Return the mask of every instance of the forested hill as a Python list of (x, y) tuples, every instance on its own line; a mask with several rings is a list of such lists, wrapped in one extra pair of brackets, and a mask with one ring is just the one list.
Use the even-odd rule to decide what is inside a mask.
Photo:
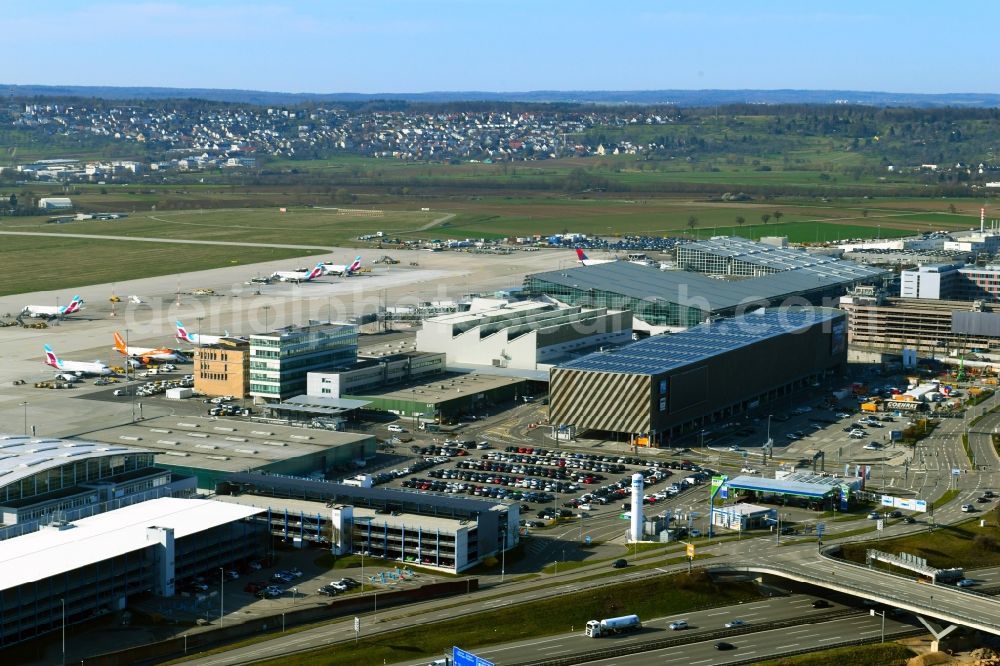
[(1000, 94), (986, 93), (961, 93), (933, 94), (832, 90), (676, 90), (600, 91), (526, 91), (522, 92), (450, 91), (407, 93), (296, 93), (246, 90), (149, 87), (17, 85), (0, 84), (0, 91), (5, 96), (18, 98), (45, 97), (69, 97), (117, 100), (168, 99), (199, 99), (209, 101), (251, 104), (291, 105), (314, 102), (365, 102), (377, 100), (392, 100), (431, 103), (472, 101), (599, 104), (671, 105), (687, 107), (698, 107), (728, 104), (846, 104), (882, 107), (950, 107), (983, 108), (1000, 106)]

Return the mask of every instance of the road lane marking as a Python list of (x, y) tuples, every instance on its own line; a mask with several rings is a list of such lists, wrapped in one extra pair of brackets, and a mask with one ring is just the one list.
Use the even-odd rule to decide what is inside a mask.
[(800, 645), (799, 643), (794, 643), (796, 644), (791, 644), (783, 646), (776, 647), (775, 649), (777, 650), (781, 650), (790, 649), (796, 647)]
[(819, 638), (817, 642), (826, 642), (838, 640), (842, 640), (840, 636), (835, 636), (837, 637), (833, 637), (820, 639)]

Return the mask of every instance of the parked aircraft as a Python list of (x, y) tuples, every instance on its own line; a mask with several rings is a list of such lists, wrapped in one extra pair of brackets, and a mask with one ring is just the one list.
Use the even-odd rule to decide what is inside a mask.
[(324, 270), (326, 274), (342, 276), (346, 277), (351, 275), (361, 267), (362, 258), (359, 254), (350, 265), (342, 265), (327, 263), (323, 264)]
[(112, 374), (111, 368), (99, 361), (89, 362), (68, 361), (58, 358), (50, 345), (44, 345), (45, 357), (45, 363), (63, 373), (68, 373), (75, 376), (108, 375)]
[(26, 305), (19, 315), (34, 318), (53, 319), (65, 317), (67, 315), (76, 313), (82, 310), (84, 306), (84, 302), (79, 295), (75, 295), (67, 305), (61, 306)]
[(114, 349), (129, 359), (138, 359), (147, 364), (152, 361), (159, 362), (187, 362), (189, 359), (180, 352), (176, 350), (165, 348), (145, 348), (141, 347), (127, 346), (125, 341), (119, 332), (114, 332)]
[(576, 253), (579, 261), (582, 265), (587, 266), (613, 262), (617, 260), (614, 259), (596, 260), (588, 258), (582, 248), (576, 248)]
[(286, 282), (300, 283), (310, 281), (324, 274), (324, 264), (320, 262), (313, 268), (307, 271), (278, 271), (272, 274), (271, 278)]
[(176, 338), (180, 341), (196, 344), (203, 345), (217, 344), (222, 338), (233, 338), (227, 331), (222, 335), (213, 335), (197, 333), (192, 333), (188, 331), (180, 320), (176, 320)]

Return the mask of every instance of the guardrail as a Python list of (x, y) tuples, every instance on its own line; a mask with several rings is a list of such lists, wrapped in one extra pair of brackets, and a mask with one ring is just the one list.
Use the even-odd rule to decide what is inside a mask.
[[(811, 616), (805, 621), (800, 617), (774, 621), (756, 625), (745, 625), (739, 628), (693, 633), (634, 644), (601, 648), (599, 644), (591, 647), (588, 643), (585, 654), (547, 659), (518, 662), (509, 666), (569, 666), (574, 664), (668, 648), (691, 643), (749, 634), (854, 616), (868, 615), (866, 613), (850, 610), (838, 610)], [(760, 657), (750, 661), (760, 661)]]
[[(882, 591), (875, 593), (871, 593), (867, 596), (905, 608), (919, 614), (923, 614), (950, 622), (957, 620), (956, 624), (961, 624), (976, 628), (984, 628), (983, 614), (969, 614), (959, 611), (931, 611), (917, 604), (913, 599)], [(736, 570), (754, 571), (784, 577), (791, 575), (810, 580), (802, 581), (841, 587), (846, 584), (834, 576), (823, 576), (803, 569), (791, 562), (781, 562), (773, 564), (763, 563), (758, 564), (730, 563), (727, 567)], [(838, 560), (839, 566), (851, 566), (869, 573), (876, 573), (880, 575), (890, 575), (913, 584), (911, 580), (878, 570), (872, 570), (865, 566)], [(965, 595), (966, 591), (938, 585), (934, 586), (928, 585), (929, 590), (946, 590), (948, 594)], [(996, 599), (987, 595), (969, 592), (969, 599), (997, 601)], [(984, 629), (989, 633), (998, 633), (996, 625), (991, 629)], [(796, 567), (794, 571), (789, 567)]]

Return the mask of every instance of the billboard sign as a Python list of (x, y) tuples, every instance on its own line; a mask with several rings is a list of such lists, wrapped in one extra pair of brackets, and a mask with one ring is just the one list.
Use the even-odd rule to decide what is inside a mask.
[(454, 666), (494, 666), (493, 663), (461, 649), (456, 646), (453, 649), (452, 659)]
[(917, 411), (923, 403), (915, 401), (887, 400), (883, 404), (883, 409), (886, 411)]
[(881, 505), (885, 507), (891, 507), (897, 509), (902, 509), (912, 511), (923, 512), (927, 512), (927, 502), (923, 500), (911, 498), (902, 498), (886, 495), (881, 495)]
[(903, 432), (898, 430), (892, 430), (889, 434), (891, 441), (898, 441), (902, 440), (903, 436)]

